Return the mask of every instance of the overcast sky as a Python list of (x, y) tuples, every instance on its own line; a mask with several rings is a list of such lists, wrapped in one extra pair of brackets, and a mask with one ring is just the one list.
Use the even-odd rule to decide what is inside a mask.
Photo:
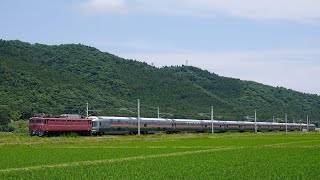
[(172, 65), (183, 65), (188, 60), (189, 64), (224, 76), (250, 80), (274, 86), (280, 86), (308, 93), (320, 94), (320, 0), (0, 0), (0, 38), (8, 40), (20, 40), (33, 43), (37, 42), (47, 44), (80, 43), (96, 47), (102, 51), (112, 53), (125, 58), (135, 59), (159, 66)]

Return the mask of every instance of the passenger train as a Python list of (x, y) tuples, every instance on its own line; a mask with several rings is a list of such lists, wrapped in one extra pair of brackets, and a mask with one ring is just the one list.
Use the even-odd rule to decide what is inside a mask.
[[(141, 134), (152, 134), (160, 132), (169, 134), (174, 133), (210, 133), (213, 131), (214, 133), (231, 132), (255, 132), (255, 129), (260, 132), (279, 131), (312, 131), (316, 129), (314, 124), (283, 123), (261, 122), (249, 122), (233, 121), (203, 120), (181, 119), (148, 118), (140, 118), (140, 130)], [(77, 133), (81, 135), (101, 135), (106, 134), (115, 135), (134, 134), (138, 134), (138, 119), (133, 117), (122, 117), (100, 116), (93, 116), (86, 118), (61, 116), (59, 117), (32, 117), (29, 121), (29, 131), (31, 136), (35, 135), (40, 136), (61, 135), (59, 134)]]
[[(213, 120), (215, 121), (208, 120), (177, 119), (149, 118), (140, 118), (140, 130), (141, 134), (152, 134), (160, 132), (165, 133), (202, 133), (206, 132), (210, 133), (214, 130), (214, 133), (231, 132), (255, 132), (255, 127), (259, 132), (282, 131), (301, 131), (305, 130), (312, 131), (316, 129), (314, 124), (286, 123), (259, 122), (229, 121), (223, 121)], [(92, 135), (115, 134), (138, 134), (138, 122), (137, 118), (129, 117), (120, 117), (98, 116), (89, 117), (92, 121)]]

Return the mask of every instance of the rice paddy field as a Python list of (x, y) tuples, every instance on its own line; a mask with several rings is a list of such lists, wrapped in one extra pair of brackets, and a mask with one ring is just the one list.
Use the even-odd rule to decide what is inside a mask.
[(59, 137), (41, 138), (6, 134), (0, 135), (0, 179), (320, 179), (320, 133), (295, 133), (236, 133), (214, 134), (185, 134), (165, 135), (161, 134), (142, 136), (112, 136), (90, 137)]

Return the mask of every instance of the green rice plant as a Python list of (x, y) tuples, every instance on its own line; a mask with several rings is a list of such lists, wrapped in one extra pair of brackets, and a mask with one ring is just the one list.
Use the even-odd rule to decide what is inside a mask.
[(192, 134), (174, 135), (126, 136), (78, 137), (30, 138), (13, 135), (7, 137), (0, 135), (0, 179), (41, 179), (45, 178), (50, 179), (320, 179), (318, 167), (320, 158), (320, 133), (229, 133), (227, 134)]

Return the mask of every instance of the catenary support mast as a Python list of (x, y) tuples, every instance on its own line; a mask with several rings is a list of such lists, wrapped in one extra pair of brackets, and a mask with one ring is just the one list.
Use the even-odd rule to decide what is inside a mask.
[(214, 133), (213, 120), (213, 106), (211, 106), (211, 114), (212, 128), (212, 135)]
[(285, 122), (286, 132), (288, 132), (287, 125), (287, 114), (285, 114)]
[(137, 106), (138, 112), (138, 118), (137, 116), (138, 124), (138, 135), (140, 135), (140, 99), (138, 99), (138, 106), (137, 104), (138, 108)]
[(307, 114), (307, 131), (309, 131), (309, 116)]
[(86, 118), (88, 118), (89, 114), (89, 105), (87, 101), (86, 106)]
[(255, 109), (255, 131), (257, 134), (257, 114)]

